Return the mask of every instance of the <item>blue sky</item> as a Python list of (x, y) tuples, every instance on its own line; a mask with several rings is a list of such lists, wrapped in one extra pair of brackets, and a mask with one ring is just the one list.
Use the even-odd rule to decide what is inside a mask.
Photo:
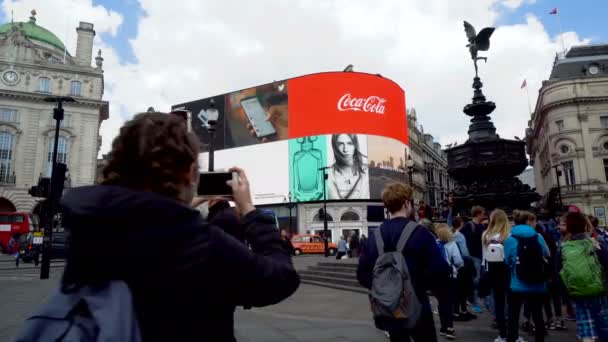
[[(608, 43), (608, 26), (606, 23), (606, 16), (608, 12), (608, 0), (536, 0), (533, 4), (525, 3), (515, 10), (510, 10), (506, 9), (496, 25), (514, 24), (523, 23), (527, 14), (532, 14), (539, 18), (549, 33), (553, 36), (558, 35), (560, 31), (559, 22), (561, 19), (561, 25), (564, 32), (573, 31), (577, 32), (580, 37), (590, 38), (592, 43)], [(558, 8), (558, 16), (548, 14), (554, 8)]]
[(94, 0), (93, 5), (101, 5), (110, 10), (116, 11), (123, 15), (124, 19), (115, 37), (107, 33), (102, 33), (101, 36), (103, 40), (116, 49), (119, 54), (122, 63), (136, 63), (137, 61), (129, 44), (129, 40), (135, 38), (137, 34), (137, 27), (139, 18), (145, 15), (137, 0)]

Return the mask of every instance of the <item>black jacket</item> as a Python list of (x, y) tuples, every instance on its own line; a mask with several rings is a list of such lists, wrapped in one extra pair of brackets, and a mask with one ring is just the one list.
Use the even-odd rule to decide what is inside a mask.
[(125, 280), (131, 290), (144, 341), (192, 340), (201, 341), (234, 341), (233, 326), (233, 310), (235, 305), (252, 306), (264, 306), (277, 303), (294, 293), (299, 284), (299, 279), (272, 219), (255, 210), (241, 220), (252, 251), (217, 226), (206, 224), (198, 211), (176, 201), (153, 193), (133, 191), (121, 187), (105, 186), (88, 186), (69, 191), (62, 202), (64, 224), (69, 233), (70, 244), (67, 253), (67, 263), (62, 280), (64, 284), (92, 284), (112, 279)]

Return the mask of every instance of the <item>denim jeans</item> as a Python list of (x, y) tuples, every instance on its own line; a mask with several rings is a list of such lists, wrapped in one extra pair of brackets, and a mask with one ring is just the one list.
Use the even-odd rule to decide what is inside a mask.
[(476, 257), (472, 257), (476, 271), (476, 276), (474, 280), (474, 291), (472, 301), (471, 303), (476, 306), (480, 305), (479, 304), (478, 290), (479, 282), (481, 274), (481, 267), (482, 259)]

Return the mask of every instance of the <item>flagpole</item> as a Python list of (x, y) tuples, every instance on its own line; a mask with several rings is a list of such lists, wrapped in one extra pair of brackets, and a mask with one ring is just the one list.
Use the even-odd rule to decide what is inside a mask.
[(531, 105), (530, 99), (529, 92), (527, 84), (527, 80), (526, 82), (526, 94), (528, 105), (529, 113), (532, 114)]
[(562, 27), (560, 11), (558, 10), (556, 14), (558, 22), (560, 33), (560, 39), (562, 47), (563, 58), (565, 58), (566, 51), (564, 42), (563, 37), (563, 27)]

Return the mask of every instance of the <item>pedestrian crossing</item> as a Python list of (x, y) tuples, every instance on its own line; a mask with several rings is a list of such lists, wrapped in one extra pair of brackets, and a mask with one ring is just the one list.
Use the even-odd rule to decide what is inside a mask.
[[(14, 262), (0, 262), (0, 281), (32, 281), (40, 279), (40, 263), (37, 267), (32, 263), (20, 263), (20, 267), (16, 267)], [(51, 276), (61, 274), (65, 265), (65, 261), (61, 260), (51, 262)]]

